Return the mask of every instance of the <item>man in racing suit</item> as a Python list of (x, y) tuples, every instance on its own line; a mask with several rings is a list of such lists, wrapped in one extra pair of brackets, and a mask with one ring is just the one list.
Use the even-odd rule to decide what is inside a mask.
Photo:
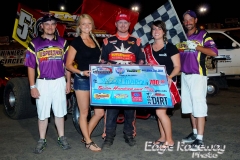
[[(115, 24), (117, 29), (117, 33), (111, 37), (107, 38), (103, 40), (104, 43), (102, 49), (101, 63), (114, 64), (122, 64), (126, 65), (137, 64), (144, 64), (145, 60), (145, 56), (143, 52), (141, 44), (141, 40), (131, 36), (128, 31), (130, 24), (130, 19), (128, 15), (124, 14), (117, 15)], [(105, 132), (106, 134), (104, 142), (102, 148), (109, 148), (113, 143), (114, 138), (116, 134), (117, 119), (119, 112), (119, 108), (116, 107), (112, 108), (108, 107), (106, 113), (106, 128)], [(135, 121), (136, 113), (134, 108), (124, 108), (124, 128), (123, 130), (125, 142), (129, 144), (130, 146), (134, 146), (137, 142), (133, 139), (136, 135)]]

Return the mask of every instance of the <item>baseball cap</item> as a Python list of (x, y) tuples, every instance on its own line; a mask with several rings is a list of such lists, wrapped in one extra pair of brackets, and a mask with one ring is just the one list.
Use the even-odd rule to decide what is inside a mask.
[(187, 10), (183, 15), (183, 17), (187, 14), (189, 14), (191, 17), (196, 18), (197, 18), (197, 16), (195, 12), (191, 10)]
[(42, 23), (53, 20), (54, 20), (56, 23), (58, 19), (56, 18), (55, 17), (53, 14), (47, 14), (43, 16), (41, 20)]
[(116, 22), (120, 20), (125, 20), (129, 22), (130, 22), (130, 17), (128, 15), (124, 14), (119, 14), (118, 16), (117, 14), (116, 21)]

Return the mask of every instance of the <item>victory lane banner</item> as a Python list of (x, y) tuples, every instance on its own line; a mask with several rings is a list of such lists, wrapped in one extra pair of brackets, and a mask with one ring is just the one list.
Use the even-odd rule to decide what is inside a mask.
[(173, 108), (169, 87), (166, 74), (166, 70), (164, 65), (160, 66), (136, 65), (111, 65), (99, 64), (89, 65), (91, 74), (90, 79), (90, 104), (93, 106), (101, 106), (134, 107), (151, 107), (162, 108), (160, 107), (169, 108)]

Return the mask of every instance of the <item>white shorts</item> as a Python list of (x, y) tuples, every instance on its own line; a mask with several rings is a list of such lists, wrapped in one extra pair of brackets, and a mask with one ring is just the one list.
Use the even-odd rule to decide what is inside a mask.
[(207, 76), (204, 76), (196, 74), (190, 74), (188, 75), (184, 73), (182, 73), (181, 76), (181, 96), (182, 100), (181, 105), (183, 115), (184, 114), (193, 113), (191, 114), (195, 117), (206, 117), (207, 115), (207, 111), (208, 109), (206, 101), (207, 87)]
[(38, 115), (39, 120), (43, 120), (50, 117), (50, 112), (52, 107), (53, 112), (56, 117), (64, 117), (67, 113), (66, 93), (66, 84), (65, 77), (62, 77), (55, 80), (51, 80), (37, 79), (36, 82), (36, 86), (40, 94), (40, 95), (39, 99), (36, 99), (36, 103)]

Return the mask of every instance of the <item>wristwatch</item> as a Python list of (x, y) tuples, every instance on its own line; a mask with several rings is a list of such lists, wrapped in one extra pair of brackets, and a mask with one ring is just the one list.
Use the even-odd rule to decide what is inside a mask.
[(80, 71), (80, 75), (83, 76), (84, 76), (83, 71)]

